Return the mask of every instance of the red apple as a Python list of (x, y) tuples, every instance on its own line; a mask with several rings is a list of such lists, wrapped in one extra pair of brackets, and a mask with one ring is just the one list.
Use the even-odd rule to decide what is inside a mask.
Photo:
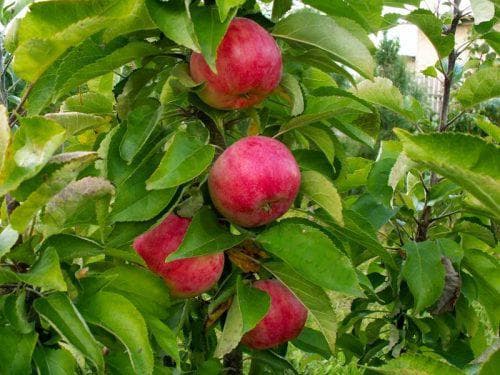
[(242, 339), (242, 342), (249, 347), (255, 349), (266, 349), (274, 347), (296, 338), (302, 330), (305, 324), (307, 317), (307, 310), (291, 291), (280, 282), (276, 280), (261, 280), (254, 283), (253, 286), (269, 294), (270, 298), (270, 306), (268, 311), (262, 320), (257, 325), (257, 326), (245, 334)]
[(221, 275), (224, 264), (224, 256), (222, 253), (191, 258), (177, 260), (165, 263), (166, 257), (177, 250), (183, 239), (191, 220), (186, 218), (179, 217), (174, 214), (170, 214), (162, 223), (150, 231), (143, 234), (136, 238), (133, 244), (134, 248), (137, 252), (145, 261), (148, 267), (154, 272), (163, 277), (173, 296), (185, 298), (198, 295), (208, 290), (217, 282)]
[(250, 136), (236, 142), (224, 151), (214, 164), (209, 175), (208, 184), (213, 203), (221, 213), (230, 221), (243, 227), (257, 227), (271, 222), (284, 214), (292, 204), (299, 190), (301, 178), (299, 168), (291, 152), (284, 144), (272, 138), (261, 136)]
[(212, 71), (201, 54), (193, 53), (190, 60), (190, 72), (194, 81), (198, 83), (205, 82), (204, 86), (198, 94), (203, 101), (214, 108), (226, 110), (245, 108), (259, 103), (279, 85), (282, 72), (282, 61), (280, 49), (270, 34), (256, 22), (245, 18), (234, 18), (230, 24), (226, 33), (217, 50), (216, 66), (217, 74)]

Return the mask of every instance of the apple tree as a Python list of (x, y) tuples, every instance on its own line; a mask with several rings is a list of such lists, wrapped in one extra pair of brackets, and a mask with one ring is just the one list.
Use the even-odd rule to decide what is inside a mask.
[[(40, 0), (2, 1), (0, 149), (0, 374), (270, 374), (307, 373), (292, 357), (298, 351), (318, 363), (314, 373), (498, 374), (499, 370), (500, 272), (498, 258), (500, 227), (500, 126), (481, 109), (500, 93), (498, 1), (471, 0), (470, 7), (452, 0), (444, 12), (420, 8), (419, 0), (260, 0)], [(371, 36), (402, 23), (415, 24), (436, 48), (437, 61), (423, 72), (442, 81), (442, 102), (435, 121), (424, 104), (400, 92), (389, 79), (375, 76), (375, 48)], [(407, 121), (412, 131), (395, 128), (391, 139), (379, 139), (381, 108)], [(471, 19), (475, 22), (465, 45), (455, 43), (458, 26)], [(363, 157), (351, 148), (356, 143), (372, 150), (373, 158)], [(407, 12), (385, 13), (386, 6), (399, 7)], [(467, 127), (456, 126), (466, 117), (470, 120)]]

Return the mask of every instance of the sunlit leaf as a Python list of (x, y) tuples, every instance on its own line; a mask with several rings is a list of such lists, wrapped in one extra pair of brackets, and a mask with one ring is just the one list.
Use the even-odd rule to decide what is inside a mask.
[(319, 48), (332, 54), (336, 60), (347, 65), (356, 70), (365, 77), (372, 78), (374, 65), (373, 59), (369, 51), (365, 45), (348, 31), (331, 18), (311, 11), (304, 10), (293, 13), (285, 18), (278, 22), (273, 30), (273, 35), (278, 38)]
[(67, 296), (61, 293), (57, 293), (43, 298), (37, 299), (34, 304), (35, 309), (64, 339), (87, 357), (96, 366), (99, 373), (102, 373), (104, 369), (104, 362), (102, 354), (102, 346), (97, 342), (77, 309)]
[(320, 230), (303, 222), (296, 222), (292, 220), (284, 220), (264, 231), (257, 238), (258, 242), (268, 251), (280, 258), (303, 277), (319, 286), (348, 294), (360, 296), (361, 292), (354, 268), (347, 257), (336, 247), (329, 237)]
[(424, 165), (461, 186), (468, 191), (476, 198), (483, 203), (493, 216), (500, 217), (500, 163), (496, 162), (500, 159), (500, 148), (477, 137), (457, 133), (417, 135), (413, 135), (401, 129), (394, 130), (402, 142), (406, 154), (413, 160)]
[(143, 317), (130, 301), (118, 294), (107, 292), (101, 292), (94, 294), (90, 299), (79, 302), (78, 307), (84, 317), (90, 324), (98, 326), (108, 331), (117, 337), (125, 347), (133, 367), (137, 373), (146, 374), (152, 374), (154, 364), (153, 353), (149, 341), (147, 328)]
[(421, 312), (424, 308), (428, 307), (438, 300), (444, 287), (445, 275), (445, 271), (441, 261), (441, 254), (437, 250), (436, 246), (431, 242), (428, 241), (424, 242), (407, 242), (403, 248), (406, 250), (406, 260), (402, 268), (402, 274), (415, 298), (415, 308), (417, 312)]
[(32, 177), (38, 173), (48, 161), (52, 155), (64, 141), (65, 131), (60, 125), (53, 121), (39, 117), (23, 118), (20, 121), (20, 129), (15, 134), (11, 144), (7, 149), (5, 156), (5, 162), (0, 171), (0, 197), (7, 192), (16, 188), (25, 180)]

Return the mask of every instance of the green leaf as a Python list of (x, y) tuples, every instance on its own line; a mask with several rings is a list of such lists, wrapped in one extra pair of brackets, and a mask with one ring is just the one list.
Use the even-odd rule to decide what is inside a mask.
[[(144, 102), (149, 103), (150, 96), (155, 88), (153, 84), (151, 86), (152, 80), (156, 78), (159, 72), (157, 70), (146, 67), (142, 67), (131, 72), (128, 76), (119, 96), (117, 96), (116, 113), (120, 119), (126, 119), (130, 111)], [(170, 63), (168, 62), (164, 67), (165, 73), (168, 73)], [(163, 81), (163, 77), (160, 79)]]
[(500, 96), (500, 66), (493, 66), (481, 69), (466, 79), (465, 81), (458, 91), (456, 97), (463, 107), (468, 108), (476, 105), (486, 100)]
[(365, 80), (358, 84), (356, 89), (353, 89), (353, 93), (357, 96), (367, 101), (384, 107), (401, 115), (411, 121), (417, 121), (423, 117), (424, 113), (420, 105), (416, 99), (412, 98), (410, 103), (406, 103), (398, 88), (397, 89), (389, 79), (380, 77), (376, 77), (373, 81)]
[(276, 262), (264, 263), (264, 267), (292, 291), (297, 298), (301, 301), (308, 310), (326, 339), (331, 352), (335, 353), (335, 346), (337, 330), (337, 324), (336, 315), (329, 298), (323, 289), (313, 284), (306, 280), (299, 274), (284, 263)]
[(104, 31), (103, 36), (104, 43), (114, 40), (118, 35), (130, 34), (137, 31), (155, 30), (156, 26), (150, 16), (144, 0), (133, 0), (131, 8), (124, 18), (120, 19), (120, 22), (115, 22)]
[(127, 130), (121, 141), (120, 150), (120, 154), (123, 159), (130, 163), (133, 159), (145, 145), (159, 123), (162, 113), (162, 109), (159, 102), (150, 99), (146, 104), (136, 107), (128, 114), (126, 122), (127, 126)]
[(58, 333), (67, 342), (91, 361), (97, 369), (97, 373), (104, 373), (104, 362), (101, 345), (96, 341), (79, 312), (65, 293), (57, 293), (49, 296), (37, 299), (34, 303), (34, 308)]
[(332, 220), (329, 215), (326, 219), (324, 214), (320, 219), (327, 222), (329, 226), (328, 228), (338, 237), (358, 244), (362, 246), (372, 253), (373, 257), (378, 256), (388, 266), (393, 269), (397, 269), (394, 259), (380, 243), (377, 239), (375, 231), (369, 222), (367, 221), (357, 213), (351, 210), (343, 210), (344, 226), (342, 227)]
[(64, 349), (52, 349), (41, 346), (38, 346), (33, 353), (33, 358), (39, 373), (49, 375), (64, 375), (76, 373), (76, 361), (70, 352)]
[(29, 322), (28, 320), (26, 308), (26, 293), (23, 289), (23, 291), (17, 295), (13, 294), (7, 296), (5, 300), (4, 305), (3, 311), (6, 318), (9, 322), (11, 327), (18, 332), (22, 334), (27, 334), (33, 331), (34, 327), (34, 324)]
[(86, 153), (83, 157), (76, 161), (67, 163), (54, 173), (47, 179), (33, 192), (29, 196), (11, 215), (11, 224), (13, 228), (19, 232), (23, 232), (28, 226), (30, 221), (43, 206), (48, 203), (50, 199), (68, 185), (72, 181), (77, 178), (78, 174), (87, 166), (98, 157), (95, 153)]
[(487, 135), (491, 136), (493, 140), (497, 143), (500, 143), (500, 127), (491, 122), (486, 116), (476, 115), (475, 118), (475, 125), (485, 132)]
[(144, 320), (142, 316), (132, 303), (124, 297), (118, 294), (107, 292), (100, 292), (95, 294), (90, 299), (80, 302), (78, 306), (82, 314), (89, 323), (100, 327), (108, 331), (117, 337), (122, 343), (126, 349), (133, 367), (136, 373), (145, 374), (152, 374), (154, 365), (153, 353), (149, 341), (147, 328)]
[(292, 341), (293, 345), (301, 350), (309, 353), (313, 353), (320, 354), (323, 358), (328, 359), (333, 355), (327, 341), (326, 340), (324, 335), (319, 331), (312, 329), (308, 327), (304, 327), (301, 333), (297, 338)]
[(487, 244), (489, 246), (493, 248), (495, 247), (497, 242), (494, 235), (488, 227), (467, 220), (463, 220), (455, 223), (453, 227), (453, 232), (465, 234), (473, 236)]
[[(20, 21), (16, 31), (16, 41), (14, 69), (21, 78), (34, 83), (51, 65), (55, 61), (70, 47), (76, 45), (97, 32), (118, 22), (129, 15), (135, 5), (135, 0), (120, 1), (116, 0), (104, 0), (96, 4), (92, 1), (84, 1), (76, 2), (68, 0), (64, 1), (51, 1), (31, 4), (29, 11)], [(63, 17), (54, 18), (54, 14), (59, 15), (65, 15)]]
[(63, 143), (65, 136), (65, 130), (58, 124), (50, 120), (39, 117), (33, 117), (31, 118), (20, 118), (20, 129), (15, 133), (13, 140), (7, 150), (5, 162), (0, 173), (0, 196), (4, 195), (9, 191), (16, 189), (22, 182), (36, 175), (48, 161), (52, 155), (59, 147)]
[(56, 98), (68, 92), (73, 88), (87, 82), (89, 79), (100, 76), (113, 70), (125, 64), (126, 63), (139, 58), (153, 55), (159, 52), (158, 48), (149, 43), (136, 41), (138, 42), (131, 42), (107, 55), (90, 64), (86, 65), (72, 74), (70, 78), (63, 85), (58, 92)]
[(334, 176), (334, 170), (329, 162), (324, 155), (324, 154), (319, 151), (311, 150), (300, 149), (298, 150), (293, 150), (293, 154), (301, 170), (310, 170), (318, 172), (327, 177), (331, 177)]
[(159, 0), (146, 0), (146, 4), (151, 17), (161, 31), (170, 39), (177, 43), (197, 52), (200, 52), (200, 48), (194, 32), (194, 29), (183, 1), (169, 1), (167, 2)]
[(20, 281), (39, 287), (44, 291), (54, 290), (59, 291), (67, 291), (67, 286), (60, 267), (58, 255), (54, 248), (47, 248), (37, 262), (33, 264), (29, 272), (15, 274), (16, 278)]
[(303, 171), (302, 173), (301, 192), (310, 199), (319, 205), (341, 226), (343, 226), (342, 205), (341, 198), (332, 182), (321, 174), (315, 171)]
[(418, 8), (421, 2), (420, 0), (384, 0), (383, 3), (388, 6), (399, 7), (404, 8), (406, 4), (411, 5)]
[(2, 105), (0, 105), (0, 170), (1, 172), (6, 156), (8, 147), (10, 143), (11, 139), (11, 133), (8, 116), (7, 109)]
[(381, 203), (390, 208), (393, 190), (389, 185), (389, 178), (392, 170), (397, 160), (390, 158), (385, 158), (374, 163), (368, 177), (367, 184), (367, 189), (369, 193)]
[(437, 70), (436, 69), (434, 66), (429, 66), (421, 71), (422, 74), (428, 77), (430, 77), (437, 78), (438, 74)]
[(497, 259), (479, 250), (468, 249), (464, 254), (463, 265), (473, 276), (478, 292), (478, 298), (480, 302), (485, 308), (488, 317), (491, 323), (492, 327), (497, 327), (500, 321), (500, 268)]
[(179, 259), (188, 258), (210, 254), (219, 253), (235, 246), (247, 238), (244, 234), (237, 236), (230, 233), (228, 228), (223, 227), (218, 223), (217, 216), (209, 207), (204, 207), (196, 213), (191, 222), (181, 244), (178, 249), (167, 258), (168, 261)]
[(306, 279), (324, 288), (356, 296), (362, 295), (355, 270), (347, 257), (338, 249), (327, 235), (315, 227), (290, 220), (284, 220), (262, 232), (256, 239), (267, 250), (281, 259)]
[(218, 9), (221, 23), (222, 22), (224, 22), (227, 18), (230, 13), (230, 11), (244, 4), (246, 0), (216, 0), (216, 2)]
[(477, 137), (456, 133), (420, 135), (413, 135), (401, 129), (394, 129), (402, 143), (405, 153), (413, 160), (427, 167), (461, 186), (479, 200), (494, 217), (500, 218), (500, 163), (496, 162), (500, 159), (500, 148)]
[(107, 214), (109, 203), (114, 192), (114, 188), (109, 181), (99, 177), (86, 177), (80, 180), (76, 181), (69, 184), (49, 201), (42, 216), (43, 229), (46, 236), (52, 234), (57, 233), (68, 227), (79, 224), (84, 224), (95, 223), (102, 224), (102, 216)]
[(337, 141), (333, 132), (330, 128), (323, 125), (314, 125), (304, 127), (300, 128), (298, 131), (303, 135), (314, 143), (324, 154), (330, 163), (333, 165), (335, 156), (335, 144)]
[(146, 182), (146, 186), (148, 190), (155, 190), (175, 187), (191, 180), (201, 174), (210, 164), (215, 154), (215, 150), (212, 145), (208, 145), (183, 130), (178, 130), (167, 143), (165, 153), (157, 169)]
[(474, 23), (477, 25), (484, 22), (491, 20), (495, 15), (495, 6), (493, 2), (489, 0), (470, 0), (471, 7), (474, 18)]
[(16, 243), (19, 237), (19, 233), (15, 230), (9, 225), (7, 227), (3, 228), (2, 232), (0, 232), (0, 258), (7, 254)]
[(14, 331), (11, 327), (5, 326), (0, 327), (0, 373), (5, 374), (29, 374), (32, 372), (31, 365), (31, 357), (37, 341), (38, 336), (36, 332), (32, 332), (28, 334), (20, 334)]
[(382, 20), (381, 18), (382, 10), (382, 0), (373, 0), (368, 3), (363, 1), (324, 0), (304, 0), (303, 2), (314, 7), (319, 10), (324, 12), (331, 16), (338, 17), (343, 17), (351, 19), (359, 24), (368, 31), (373, 31), (377, 30)]
[(408, 284), (410, 290), (415, 298), (415, 308), (416, 312), (420, 312), (431, 305), (438, 300), (443, 290), (445, 278), (445, 270), (441, 262), (441, 254), (432, 242), (427, 241), (425, 242), (408, 242), (402, 247), (405, 249), (407, 258), (403, 265), (401, 274)]
[(409, 159), (409, 158), (405, 153), (401, 152), (397, 158), (389, 174), (387, 184), (391, 187), (393, 191), (395, 191), (400, 181), (407, 176), (409, 171), (416, 166), (416, 163)]
[(283, 134), (291, 130), (296, 129), (324, 120), (334, 117), (335, 113), (331, 111), (327, 111), (329, 112), (324, 112), (307, 114), (303, 114), (299, 116), (293, 118), (289, 121), (281, 126), (280, 131), (275, 137)]
[(409, 22), (417, 26), (425, 35), (433, 45), (436, 50), (439, 57), (442, 58), (448, 56), (453, 49), (455, 41), (454, 36), (450, 34), (446, 35), (443, 35), (443, 25), (440, 19), (432, 12), (426, 9), (417, 9), (405, 17)]
[(44, 117), (56, 122), (65, 128), (67, 137), (78, 134), (86, 130), (91, 129), (95, 129), (104, 125), (108, 124), (111, 120), (110, 116), (105, 117), (92, 114), (81, 113), (77, 112), (60, 112), (58, 113), (51, 113), (44, 115)]
[(500, 351), (498, 348), (494, 353), (489, 356), (486, 361), (482, 364), (481, 369), (479, 375), (495, 375), (500, 365)]
[(374, 62), (369, 50), (362, 42), (347, 30), (334, 20), (326, 16), (306, 10), (293, 13), (285, 18), (278, 22), (273, 30), (273, 35), (278, 38), (292, 42), (296, 42), (321, 49), (331, 54), (338, 61), (345, 64), (369, 79), (373, 76)]
[(273, 2), (272, 15), (272, 20), (275, 21), (279, 20), (283, 15), (291, 9), (293, 2), (292, 0), (276, 0)]
[(270, 298), (268, 294), (260, 290), (242, 282), (240, 275), (236, 283), (236, 295), (229, 310), (221, 337), (215, 352), (215, 357), (221, 357), (228, 353), (236, 347), (240, 341), (243, 335), (253, 329), (268, 312), (270, 304)]
[(311, 114), (329, 112), (334, 113), (329, 119), (322, 122), (339, 130), (350, 137), (371, 147), (375, 145), (380, 126), (380, 116), (370, 103), (343, 90), (330, 87), (329, 90), (334, 95), (330, 96), (319, 97), (309, 96), (307, 104), (306, 113)]
[(412, 374), (412, 373), (422, 375), (433, 375), (437, 374), (444, 375), (464, 375), (462, 371), (443, 360), (439, 360), (432, 357), (419, 354), (415, 354), (405, 353), (399, 357), (390, 361), (386, 364), (378, 368), (371, 367), (370, 369), (377, 373), (389, 375)]
[(228, 16), (223, 22), (221, 22), (217, 8), (212, 6), (194, 6), (190, 8), (191, 18), (193, 22), (195, 34), (200, 45), (201, 51), (207, 63), (212, 70), (217, 73), (216, 66), (217, 49), (223, 38), (233, 17), (232, 15)]
[(500, 54), (500, 32), (498, 31), (493, 30), (485, 34), (484, 34), (482, 38), (484, 39), (497, 54)]
[(61, 112), (72, 112), (93, 114), (102, 115), (108, 115), (113, 113), (113, 102), (106, 97), (101, 94), (92, 92), (87, 92), (72, 96), (65, 99), (61, 106)]
[(369, 194), (363, 194), (351, 205), (351, 209), (360, 215), (365, 219), (372, 225), (375, 230), (379, 230), (384, 224), (388, 223), (391, 218), (398, 212), (398, 208), (392, 209), (388, 207), (383, 205)]
[[(158, 48), (149, 43), (139, 41), (127, 43), (122, 40), (103, 47), (97, 41), (90, 39), (74, 48), (54, 63), (40, 78), (33, 86), (26, 104), (26, 108), (31, 115), (40, 113), (44, 107), (71, 91), (74, 87), (78, 86), (93, 78), (101, 76), (116, 69), (129, 62), (144, 57), (159, 53)], [(110, 99), (106, 98), (99, 106), (109, 108)]]
[(461, 246), (457, 243), (450, 239), (445, 238), (441, 238), (434, 241), (436, 245), (440, 250), (441, 254), (451, 260), (454, 265), (460, 265), (461, 262), (464, 255), (464, 251)]
[(11, 194), (17, 201), (22, 202), (28, 199), (29, 195), (32, 193), (41, 185), (56, 171), (66, 164), (80, 161), (84, 162), (93, 157), (93, 158), (97, 157), (97, 153), (93, 151), (73, 151), (71, 152), (65, 152), (52, 156), (47, 163), (37, 175), (25, 181), (14, 191)]
[(302, 92), (299, 83), (295, 77), (291, 74), (285, 73), (282, 78), (279, 86), (283, 88), (290, 99), (291, 105), (291, 115), (294, 116), (300, 115), (304, 110), (304, 100)]
[(353, 85), (355, 85), (356, 81), (349, 71), (341, 65), (333, 60), (331, 54), (322, 49), (307, 45), (297, 43), (289, 42), (293, 47), (293, 50), (285, 52), (285, 59), (301, 64), (305, 70), (311, 67), (317, 68), (326, 73), (335, 73), (345, 78)]
[(116, 197), (114, 201), (110, 215), (111, 222), (121, 222), (144, 221), (152, 219), (162, 211), (172, 200), (177, 190), (176, 188), (150, 191), (146, 190), (145, 181), (152, 172), (147, 169), (139, 169), (131, 178), (127, 179), (125, 185), (118, 187)]
[(111, 169), (119, 172), (121, 176), (111, 173), (116, 187), (116, 196), (111, 209), (110, 218), (113, 222), (138, 221), (143, 221), (151, 219), (164, 210), (171, 201), (177, 190), (177, 188), (148, 191), (146, 188), (146, 180), (154, 171), (157, 167), (160, 161), (161, 155), (158, 151), (161, 143), (155, 146), (150, 150), (143, 150), (148, 153), (140, 152), (133, 163), (128, 164), (118, 155), (118, 151), (120, 139), (120, 132), (113, 137), (112, 146), (109, 150), (107, 160), (113, 167)]
[(179, 368), (181, 362), (177, 341), (177, 337), (174, 333), (168, 326), (158, 319), (153, 317), (148, 317), (146, 320), (149, 329), (160, 347), (169, 355), (173, 358)]
[(288, 359), (281, 355), (277, 353), (278, 349), (275, 350), (256, 350), (251, 352), (252, 363), (251, 364), (252, 374), (262, 374), (266, 373), (277, 374), (291, 374), (298, 375), (298, 373), (294, 366)]
[[(101, 276), (111, 279), (105, 288), (106, 290), (123, 295), (134, 304), (141, 313), (163, 318), (167, 318), (167, 310), (170, 306), (169, 292), (164, 282), (160, 277), (145, 269), (130, 265), (119, 265), (104, 272)], [(143, 292), (147, 290), (147, 295)]]
[(371, 169), (372, 161), (370, 160), (359, 157), (346, 157), (342, 162), (342, 168), (338, 177), (335, 182), (337, 189), (341, 192), (345, 192), (351, 189), (362, 186), (366, 185), (368, 175)]
[[(2, 284), (6, 284), (16, 282), (18, 281), (16, 274), (7, 267), (0, 267), (0, 285)], [(0, 303), (4, 302), (2, 301), (4, 300), (0, 299)]]
[(104, 251), (98, 243), (86, 238), (68, 234), (56, 234), (45, 239), (42, 245), (42, 249), (53, 247), (57, 252), (60, 260), (71, 264), (75, 258), (85, 258), (102, 255)]

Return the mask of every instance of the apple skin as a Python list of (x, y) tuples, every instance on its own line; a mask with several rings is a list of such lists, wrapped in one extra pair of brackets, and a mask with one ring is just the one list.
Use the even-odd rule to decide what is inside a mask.
[(260, 350), (272, 348), (291, 340), (297, 337), (303, 329), (307, 319), (307, 310), (291, 291), (280, 282), (276, 280), (257, 280), (252, 286), (263, 291), (270, 295), (270, 306), (268, 311), (262, 320), (251, 330), (244, 335), (241, 342), (251, 348)]
[(193, 52), (190, 61), (190, 72), (194, 81), (198, 83), (205, 82), (204, 86), (198, 94), (203, 101), (214, 108), (225, 110), (231, 110), (245, 108), (258, 104), (278, 86), (282, 75), (282, 62), (281, 51), (273, 38), (267, 31), (254, 21), (244, 18), (234, 18), (231, 22), (226, 33), (217, 50), (216, 66), (217, 74), (212, 71), (201, 54)]
[(174, 214), (169, 214), (160, 225), (136, 238), (133, 244), (134, 248), (147, 264), (148, 268), (163, 278), (170, 290), (173, 296), (181, 298), (189, 298), (200, 294), (210, 289), (220, 278), (224, 265), (224, 253), (177, 260), (165, 263), (166, 257), (177, 250), (183, 239), (190, 223), (190, 219), (180, 217)]
[(209, 190), (213, 203), (220, 213), (232, 222), (243, 227), (257, 227), (271, 222), (284, 214), (292, 204), (300, 188), (301, 175), (297, 163), (289, 149), (282, 143), (272, 138), (263, 136), (250, 136), (239, 140), (225, 150), (215, 162), (210, 172), (208, 182)]

